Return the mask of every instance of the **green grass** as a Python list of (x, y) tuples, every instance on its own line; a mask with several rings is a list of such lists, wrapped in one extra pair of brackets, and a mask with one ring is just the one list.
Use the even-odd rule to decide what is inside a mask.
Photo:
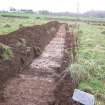
[(86, 91), (86, 90), (92, 93), (97, 94), (98, 93), (105, 94), (105, 84), (102, 84), (104, 83), (98, 80), (95, 79), (86, 81), (84, 80), (83, 82), (82, 80), (79, 86), (80, 89)]
[[(48, 16), (44, 15), (40, 15), (33, 13), (9, 13), (7, 12), (3, 13), (5, 12), (0, 12), (0, 31), (0, 35), (9, 33), (14, 31), (18, 29), (19, 29), (19, 25), (22, 24), (24, 26), (29, 26), (41, 24), (45, 23), (52, 20), (55, 20), (70, 23), (68, 22), (72, 23), (70, 22), (75, 22), (77, 19), (77, 17), (63, 16), (52, 16), (46, 15)], [(5, 15), (16, 16), (25, 16), (30, 18), (19, 19), (19, 18), (2, 17), (1, 15)], [(86, 18), (80, 17), (80, 20), (84, 21), (85, 20), (86, 22), (87, 18), (89, 20), (94, 20), (92, 19), (100, 20), (98, 19), (90, 17), (91, 18), (89, 18), (84, 17)], [(7, 24), (8, 24), (12, 27), (5, 28), (4, 26)], [(40, 17), (40, 19), (37, 19), (37, 17)]]
[[(72, 76), (74, 80), (79, 80), (78, 88), (81, 90), (85, 90), (94, 94), (94, 95), (99, 93), (100, 94), (105, 94), (105, 35), (101, 33), (104, 31), (105, 31), (105, 27), (103, 26), (99, 26), (91, 25), (84, 23), (80, 23), (79, 36), (79, 46), (78, 57), (78, 61), (71, 65), (74, 65), (70, 67), (71, 72), (71, 76)], [(103, 105), (102, 103), (100, 104), (100, 102), (97, 102), (97, 105)]]
[[(9, 33), (17, 30), (18, 28), (19, 30), (19, 25), (22, 24), (23, 26), (27, 26), (38, 25), (48, 22), (47, 17), (48, 16), (40, 16), (35, 14), (27, 13), (28, 14), (25, 13), (0, 13), (0, 30), (0, 35)], [(26, 16), (30, 18), (22, 18), (24, 19), (20, 18), (22, 19), (18, 18), (2, 17), (1, 15), (3, 14), (3, 15), (18, 16)], [(10, 27), (5, 27), (6, 24), (10, 25)], [(37, 17), (40, 17), (40, 19), (37, 19)]]
[(1, 43), (0, 44), (0, 49), (1, 53), (0, 54), (0, 58), (3, 60), (11, 60), (12, 56), (13, 58), (13, 53), (11, 48), (8, 46)]
[(105, 53), (105, 35), (101, 34), (102, 30), (101, 30), (95, 26), (85, 24), (81, 24), (80, 29), (80, 30), (84, 33), (80, 34), (79, 39), (80, 37), (80, 43), (79, 56), (78, 61), (81, 65), (85, 65), (85, 69), (89, 72), (92, 78), (103, 79), (105, 76), (105, 55), (104, 57)]

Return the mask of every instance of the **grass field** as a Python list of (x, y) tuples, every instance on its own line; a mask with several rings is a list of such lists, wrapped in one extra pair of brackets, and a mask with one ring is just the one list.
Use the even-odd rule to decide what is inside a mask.
[[(105, 26), (101, 25), (96, 25), (88, 24), (84, 22), (80, 22), (78, 38), (79, 38), (79, 48), (77, 62), (71, 65), (70, 69), (71, 71), (71, 75), (73, 78), (75, 80), (79, 82), (78, 88), (92, 93), (97, 96), (97, 95), (102, 96), (105, 94)], [(33, 14), (7, 13), (0, 13), (0, 35), (8, 33), (16, 30), (19, 29), (20, 25), (24, 26), (28, 26), (40, 24), (45, 23), (51, 20), (61, 20), (61, 21), (69, 23), (69, 24), (74, 22), (76, 21), (69, 21), (71, 20), (75, 20), (78, 18), (74, 17), (64, 17), (66, 16), (58, 17), (52, 17), (44, 16)], [(2, 14), (18, 16), (25, 16), (30, 17), (25, 19), (15, 18), (5, 17), (5, 18), (1, 16)], [(105, 103), (99, 99), (99, 100), (97, 103), (97, 105), (104, 105)], [(93, 20), (97, 21), (96, 18), (90, 18)], [(84, 20), (83, 21), (87, 19), (88, 18), (80, 18)], [(104, 22), (104, 19), (103, 20)]]
[[(101, 26), (96, 26), (84, 24), (81, 24), (80, 26), (80, 30), (81, 32), (79, 37), (80, 39), (80, 44), (79, 55), (78, 62), (79, 62), (81, 66), (85, 66), (82, 68), (87, 71), (85, 72), (88, 72), (90, 77), (88, 78), (92, 78), (93, 81), (93, 79), (97, 80), (95, 79), (102, 81), (100, 82), (105, 82), (105, 55), (104, 57), (105, 53), (105, 34), (102, 34), (103, 31), (105, 31), (105, 27)], [(104, 90), (101, 92), (105, 92), (105, 88)]]
[[(48, 17), (42, 16), (41, 16), (29, 13), (28, 14), (24, 13), (26, 14), (20, 13), (0, 13), (0, 35), (9, 33), (10, 32), (14, 31), (18, 29), (20, 29), (18, 28), (22, 25), (23, 26), (29, 26), (36, 25), (44, 23), (45, 23), (49, 20), (45, 19)], [(18, 16), (25, 16), (29, 18), (16, 18), (6, 17), (2, 17), (2, 15)], [(40, 19), (37, 18), (40, 17)]]
[[(105, 32), (105, 26), (93, 25), (88, 24), (84, 23), (80, 23), (79, 36), (79, 46), (78, 57), (78, 61), (71, 66), (72, 68), (72, 75), (75, 80), (76, 77), (79, 82), (80, 82), (78, 86), (79, 89), (87, 91), (95, 95), (100, 99), (103, 97), (104, 97), (105, 97), (104, 95), (105, 93), (105, 35), (104, 30)], [(97, 105), (104, 105), (105, 103), (104, 104), (105, 99), (104, 98), (101, 100), (104, 100), (102, 102), (98, 102)]]
[[(7, 13), (9, 12), (3, 13), (1, 11), (0, 16), (0, 35), (8, 33), (16, 30), (20, 28), (19, 27), (22, 25), (24, 26), (28, 26), (35, 25), (45, 23), (52, 20), (56, 20), (65, 22), (69, 23), (67, 22), (75, 22), (77, 19), (77, 17), (62, 16), (52, 16), (40, 15), (33, 13), (35, 14), (31, 13)], [(6, 17), (2, 17), (2, 15), (17, 16), (23, 17), (21, 16), (29, 17), (27, 18), (16, 18)], [(80, 20), (83, 21), (87, 21), (87, 18), (84, 18), (80, 17)], [(96, 18), (88, 18), (88, 20), (93, 20)], [(98, 20), (100, 20), (99, 18)]]

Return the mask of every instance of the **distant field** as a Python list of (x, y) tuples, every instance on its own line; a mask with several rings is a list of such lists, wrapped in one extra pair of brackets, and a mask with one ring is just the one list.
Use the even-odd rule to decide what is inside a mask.
[[(42, 16), (34, 15), (36, 14), (31, 14), (17, 13), (0, 13), (0, 35), (8, 33), (16, 30), (20, 28), (20, 26), (30, 26), (39, 24), (46, 23), (48, 20), (47, 21), (46, 17)], [(24, 17), (28, 17), (29, 18), (24, 18)]]
[[(54, 20), (65, 22), (76, 22), (78, 18), (78, 17), (61, 16), (52, 16), (40, 15), (33, 13), (10, 13), (6, 12), (8, 13), (0, 13), (0, 35), (8, 33), (16, 30), (20, 28), (20, 26), (30, 26), (40, 24), (46, 23), (46, 22)], [(104, 19), (103, 20), (101, 19), (92, 18), (90, 17), (91, 18), (87, 18), (79, 17), (79, 21), (87, 22), (95, 20), (96, 21), (102, 21), (103, 23)], [(88, 21), (86, 20), (88, 19)]]

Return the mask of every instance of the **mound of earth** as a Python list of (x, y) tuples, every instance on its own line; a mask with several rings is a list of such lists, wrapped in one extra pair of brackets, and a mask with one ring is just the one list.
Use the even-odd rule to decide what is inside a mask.
[(50, 41), (54, 36), (58, 29), (60, 25), (60, 23), (59, 23), (55, 21), (42, 25), (37, 25), (35, 26), (22, 28), (14, 32), (10, 33), (6, 35), (0, 35), (0, 43), (4, 43), (3, 44), (8, 46), (12, 49), (13, 53), (13, 58), (9, 60), (4, 60), (0, 59), (0, 93), (1, 95), (3, 90), (2, 90), (5, 86), (5, 82), (9, 79), (10, 79), (20, 73), (31, 63), (33, 59), (38, 57), (41, 53), (45, 47)]
[(6, 61), (1, 60), (1, 64), (0, 64), (2, 68), (4, 69), (0, 70), (1, 90), (1, 95), (0, 93), (1, 98), (0, 105), (80, 105), (72, 100), (73, 91), (75, 87), (75, 85), (71, 77), (70, 76), (70, 72), (68, 69), (68, 64), (72, 63), (72, 59), (71, 54), (75, 59), (75, 41), (74, 36), (72, 33), (68, 32), (68, 25), (66, 24), (55, 22), (51, 22), (40, 26), (36, 26), (23, 28), (6, 36), (1, 36), (0, 41), (4, 44), (10, 46), (13, 51), (14, 55), (13, 59)]

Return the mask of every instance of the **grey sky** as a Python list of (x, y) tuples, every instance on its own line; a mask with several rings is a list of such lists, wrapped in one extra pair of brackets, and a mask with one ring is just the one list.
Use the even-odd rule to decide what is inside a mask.
[(77, 11), (77, 1), (79, 1), (79, 3), (80, 7), (79, 5), (80, 12), (84, 12), (90, 10), (105, 10), (105, 0), (0, 0), (0, 9), (8, 9), (10, 7), (14, 7), (18, 9), (24, 8), (27, 9), (33, 9), (34, 11), (41, 10), (48, 10), (54, 12), (59, 12), (63, 11), (64, 13), (64, 11), (75, 12)]

